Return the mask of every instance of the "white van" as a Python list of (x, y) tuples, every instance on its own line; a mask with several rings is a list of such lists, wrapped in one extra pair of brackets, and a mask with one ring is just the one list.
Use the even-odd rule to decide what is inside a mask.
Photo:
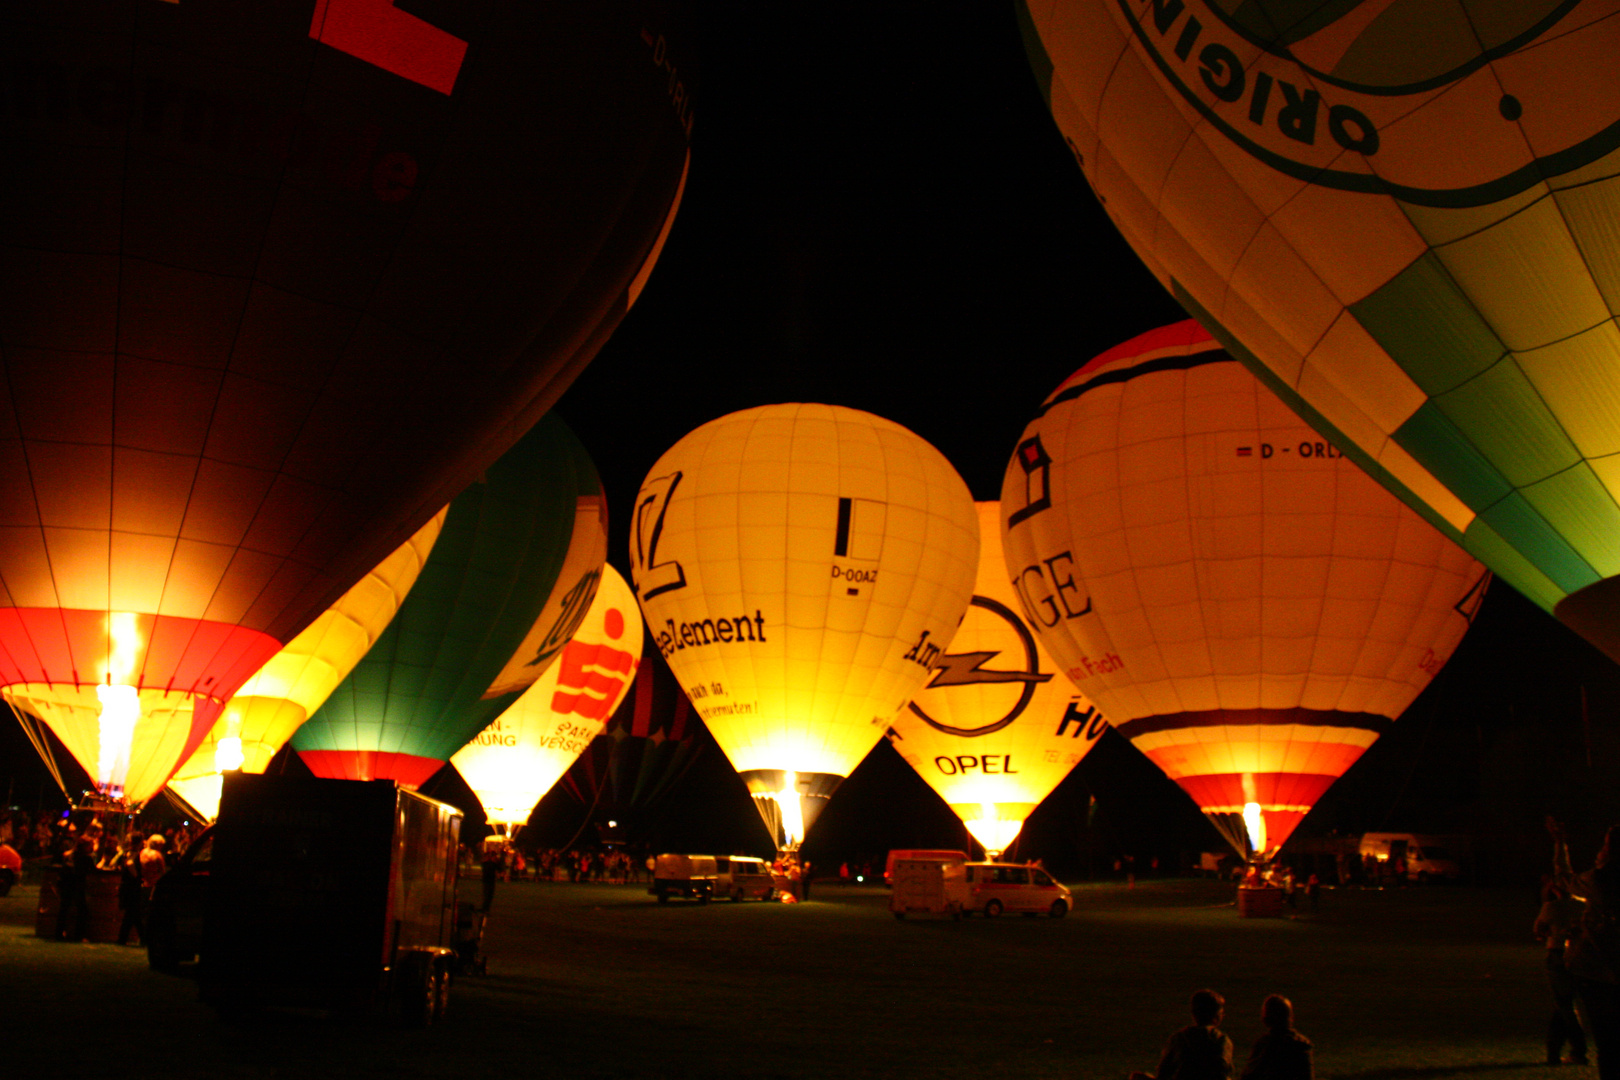
[(671, 896), (683, 896), (697, 899), (701, 903), (706, 903), (714, 895), (717, 872), (716, 859), (712, 856), (669, 854), (660, 854), (655, 858), (653, 880), (648, 892), (657, 897), (658, 903), (667, 903)]
[(748, 897), (755, 897), (761, 900), (771, 900), (775, 894), (774, 882), (770, 865), (758, 858), (743, 856), (716, 856), (713, 894), (718, 897), (728, 897), (733, 901), (740, 901)]
[(1425, 883), (1434, 880), (1454, 880), (1460, 877), (1461, 869), (1452, 852), (1439, 837), (1401, 833), (1365, 833), (1360, 841), (1359, 852), (1363, 859), (1370, 854), (1381, 864), (1405, 862), (1407, 880)]
[(1071, 891), (1054, 879), (1043, 869), (1029, 865), (985, 862), (966, 864), (965, 871), (967, 896), (962, 913), (982, 912), (986, 917), (996, 917), (1005, 912), (1018, 912), (1031, 916), (1045, 913), (1053, 918), (1063, 918), (1073, 905)]

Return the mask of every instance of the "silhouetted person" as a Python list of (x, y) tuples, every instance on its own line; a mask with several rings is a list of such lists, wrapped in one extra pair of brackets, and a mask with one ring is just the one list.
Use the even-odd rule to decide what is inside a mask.
[(1571, 1063), (1588, 1064), (1585, 1035), (1574, 1009), (1575, 984), (1565, 965), (1565, 953), (1570, 936), (1579, 933), (1584, 906), (1580, 901), (1570, 897), (1561, 885), (1553, 880), (1544, 889), (1544, 901), (1533, 926), (1534, 935), (1543, 941), (1546, 949), (1545, 965), (1554, 1001), (1554, 1007), (1548, 1023), (1546, 1042), (1547, 1064), (1553, 1065), (1563, 1064), (1562, 1051), (1566, 1041), (1571, 1049)]
[(1192, 994), (1191, 1009), (1194, 1023), (1175, 1032), (1167, 1042), (1156, 1075), (1158, 1080), (1231, 1080), (1233, 1073), (1233, 1047), (1230, 1039), (1217, 1027), (1224, 1015), (1224, 999), (1213, 990), (1203, 989)]
[[(95, 840), (87, 835), (79, 838), (70, 848), (64, 850), (59, 866), (57, 882), (59, 905), (55, 930), (55, 938), (77, 941), (88, 940), (89, 914), (87, 899), (87, 886), (89, 874), (96, 864)], [(72, 928), (69, 932), (69, 911), (73, 913)]]
[(1610, 826), (1591, 870), (1578, 874), (1572, 870), (1564, 828), (1550, 818), (1548, 824), (1555, 840), (1554, 859), (1557, 884), (1571, 896), (1587, 902), (1577, 933), (1573, 933), (1563, 958), (1589, 1022), (1598, 1058), (1600, 1080), (1620, 1080), (1620, 864), (1615, 861), (1616, 848), (1620, 846), (1620, 826)]
[(1293, 1028), (1293, 1007), (1288, 998), (1274, 994), (1266, 998), (1262, 1007), (1262, 1019), (1267, 1031), (1254, 1044), (1241, 1076), (1243, 1080), (1313, 1080), (1312, 1043)]

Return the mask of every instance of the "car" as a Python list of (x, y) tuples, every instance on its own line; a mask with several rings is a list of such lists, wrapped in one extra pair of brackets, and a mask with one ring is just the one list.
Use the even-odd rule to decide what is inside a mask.
[(978, 912), (992, 919), (1006, 912), (1016, 912), (1030, 916), (1045, 914), (1053, 918), (1063, 918), (1072, 906), (1072, 895), (1069, 889), (1054, 879), (1041, 867), (1023, 864), (991, 862), (967, 863), (965, 870), (966, 898), (962, 906), (963, 915)]

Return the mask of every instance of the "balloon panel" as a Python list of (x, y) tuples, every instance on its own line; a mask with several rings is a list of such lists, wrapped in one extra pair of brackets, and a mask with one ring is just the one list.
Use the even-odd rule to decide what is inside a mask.
[[(1409, 704), (1455, 650), (1482, 595), (1487, 572), (1305, 425), (1191, 321), (1143, 335), (1093, 360), (1049, 397), (1010, 461), (1003, 488), (1006, 567), (1031, 623), (1056, 660), (1123, 732), (1212, 813), (1232, 813), (1257, 802), (1271, 814), (1301, 814)], [(1273, 847), (1287, 838), (1279, 822), (1268, 822)]]
[(378, 639), (415, 583), (442, 529), (447, 509), (440, 512), (356, 584), (241, 686), (205, 737), (168, 782), (168, 787), (204, 818), (211, 820), (217, 815), (222, 770), (236, 768), (255, 773), (263, 772), (282, 745), (325, 700)]
[(882, 736), (893, 716), (909, 700), (951, 638), (971, 594), (978, 547), (976, 519), (966, 487), (942, 455), (909, 431), (880, 417), (836, 406), (793, 404), (744, 410), (705, 424), (678, 442), (654, 465), (637, 498), (631, 553), (634, 581), (655, 642), (733, 765), (741, 772), (770, 769), (845, 777)]
[(1620, 525), (1620, 471), (1610, 464), (1620, 446), (1620, 238), (1611, 225), (1620, 205), (1620, 130), (1613, 125), (1616, 95), (1606, 77), (1620, 42), (1618, 3), (1496, 3), (1340, 5), (1294, 20), (1275, 5), (1196, 0), (1170, 5), (1104, 0), (1045, 0), (1025, 5), (1031, 58), (1055, 117), (1100, 198), (1134, 249), (1195, 316), (1318, 431), (1531, 599), (1620, 659), (1620, 626), (1612, 596), (1620, 563), (1610, 539)]
[[(605, 550), (601, 487), (593, 465), (573, 434), (555, 416), (548, 416), (450, 505), (442, 532), (412, 591), (376, 644), (293, 738), (292, 744), (316, 775), (398, 779), (412, 787), (426, 780), (451, 754), (508, 707), (557, 655), (543, 643), (571, 636), (595, 595), (601, 564), (574, 565), (575, 579), (561, 577), (574, 543), (598, 552)], [(523, 671), (521, 688), (513, 686), (513, 671)], [(558, 595), (569, 599), (564, 605), (550, 603)]]
[[(623, 314), (666, 228), (685, 168), (689, 109), (659, 13), (639, 3), (564, 9), (498, 2), (472, 13), (420, 8), (421, 16), (349, 0), (310, 11), (280, 4), (172, 5), (139, 18), (45, 3), (9, 4), (0, 35), (6, 65), (28, 88), (0, 131), (0, 156), (10, 163), (0, 244), (0, 336), (7, 341), (9, 440), (0, 447), (0, 480), (13, 513), (0, 562), (7, 607), (144, 612), (244, 625), (284, 643), (444, 504), (547, 409)], [(419, 50), (379, 51), (395, 23), (458, 52), (450, 82), (421, 81), (399, 63)], [(145, 681), (180, 688), (167, 670), (147, 664)]]
[(642, 619), (629, 586), (612, 566), (602, 565), (602, 584), (578, 631), (562, 651), (559, 659), (506, 710), (450, 759), (478, 797), (491, 823), (521, 824), (527, 821), (533, 808), (601, 732), (635, 680), (644, 633)]
[(1089, 751), (1109, 725), (1100, 712), (1064, 677), (1018, 611), (1021, 604), (1004, 571), (999, 503), (977, 503), (981, 545), (975, 593), (963, 621), (925, 686), (893, 720), (889, 737), (898, 752), (948, 804), (989, 851), (1004, 851), (1029, 815)]
[(580, 803), (599, 808), (598, 815), (625, 821), (647, 810), (681, 777), (696, 755), (701, 728), (692, 715), (690, 702), (661, 658), (644, 647), (643, 659), (636, 672), (633, 689), (614, 712), (603, 734), (596, 738), (563, 779), (564, 788)]

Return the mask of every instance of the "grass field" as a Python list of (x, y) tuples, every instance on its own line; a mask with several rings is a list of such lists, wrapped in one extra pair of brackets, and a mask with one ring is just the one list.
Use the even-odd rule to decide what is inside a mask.
[(880, 888), (819, 885), (809, 904), (656, 904), (635, 886), (524, 884), (501, 887), (485, 942), (490, 974), (458, 980), (446, 1022), (420, 1033), (284, 1013), (227, 1026), (197, 1002), (193, 984), (150, 973), (138, 948), (53, 943), (32, 937), (33, 889), (0, 900), (0, 1057), (7, 1075), (268, 1078), (389, 1076), (732, 1077), (1122, 1078), (1132, 1069), (1152, 1070), (1166, 1033), (1184, 1022), (1189, 992), (1206, 984), (1224, 993), (1240, 1066), (1257, 1034), (1259, 1002), (1274, 990), (1294, 998), (1300, 1028), (1317, 1043), (1317, 1076), (1361, 1080), (1443, 1077), (1592, 1076), (1596, 1071), (1540, 1066), (1547, 1001), (1539, 949), (1528, 934), (1535, 907), (1524, 895), (1458, 889), (1326, 892), (1320, 913), (1291, 919), (1239, 920), (1226, 887), (1202, 880), (1080, 887), (1070, 918), (895, 922)]

